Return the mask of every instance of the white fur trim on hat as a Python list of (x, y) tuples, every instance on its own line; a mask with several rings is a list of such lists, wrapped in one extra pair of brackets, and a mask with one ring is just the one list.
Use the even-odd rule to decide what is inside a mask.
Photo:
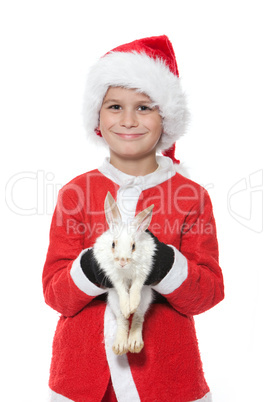
[(110, 86), (118, 86), (135, 89), (148, 95), (154, 104), (158, 106), (160, 114), (163, 120), (163, 134), (160, 139), (157, 151), (168, 149), (179, 138), (184, 134), (188, 120), (188, 112), (186, 104), (186, 97), (181, 87), (181, 83), (179, 77), (172, 73), (163, 60), (150, 57), (146, 54), (133, 51), (134, 52), (113, 52), (109, 53), (100, 59), (91, 69), (89, 73), (86, 85), (84, 100), (83, 111), (84, 124), (88, 137), (95, 142), (105, 144), (103, 138), (98, 136), (95, 131), (99, 124), (99, 114), (105, 94)]

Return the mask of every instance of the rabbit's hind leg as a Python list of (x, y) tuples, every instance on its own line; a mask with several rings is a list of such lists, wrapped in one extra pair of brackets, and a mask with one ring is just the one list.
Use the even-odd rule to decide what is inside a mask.
[(128, 352), (128, 339), (129, 321), (120, 313), (120, 317), (117, 317), (117, 330), (115, 340), (112, 348), (115, 354), (118, 355), (122, 355)]
[(108, 302), (116, 318), (117, 324), (117, 329), (114, 343), (112, 348), (114, 353), (117, 355), (122, 355), (128, 352), (128, 340), (129, 322), (122, 314), (120, 309), (119, 298), (117, 293), (114, 289), (110, 289), (108, 296)]
[(131, 328), (129, 333), (128, 342), (128, 350), (133, 353), (139, 353), (142, 349), (144, 345), (142, 334), (143, 325), (144, 319), (145, 314), (149, 307), (151, 303), (152, 299), (152, 289), (147, 286), (143, 286), (141, 293), (141, 301), (136, 311), (133, 316)]

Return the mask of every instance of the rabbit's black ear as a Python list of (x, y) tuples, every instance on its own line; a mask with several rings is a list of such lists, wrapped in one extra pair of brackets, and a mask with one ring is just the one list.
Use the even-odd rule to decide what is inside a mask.
[(136, 233), (139, 234), (143, 232), (149, 227), (152, 217), (152, 212), (154, 205), (151, 205), (151, 206), (147, 208), (138, 214), (134, 219), (133, 224), (136, 229)]
[(116, 203), (110, 192), (108, 192), (105, 199), (104, 206), (105, 214), (107, 222), (110, 228), (113, 228), (117, 225), (122, 221), (120, 212)]

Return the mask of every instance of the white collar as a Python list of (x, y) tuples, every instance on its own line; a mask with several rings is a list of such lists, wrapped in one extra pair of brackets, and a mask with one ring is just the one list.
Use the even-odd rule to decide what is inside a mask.
[(172, 160), (168, 157), (157, 155), (156, 158), (158, 164), (158, 168), (154, 172), (144, 176), (134, 176), (124, 173), (111, 165), (108, 157), (106, 157), (103, 163), (98, 170), (105, 176), (110, 179), (121, 187), (126, 185), (128, 186), (137, 185), (141, 186), (143, 190), (153, 187), (173, 177), (176, 173)]

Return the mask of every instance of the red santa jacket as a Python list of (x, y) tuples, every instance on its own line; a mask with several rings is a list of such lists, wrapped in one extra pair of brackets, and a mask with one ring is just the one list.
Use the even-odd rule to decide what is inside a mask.
[[(129, 176), (117, 170), (106, 160), (100, 169), (86, 173), (76, 178), (61, 189), (51, 226), (49, 247), (43, 273), (43, 289), (46, 303), (61, 314), (53, 341), (53, 351), (49, 384), (53, 401), (97, 402), (101, 401), (111, 377), (118, 401), (168, 402), (210, 401), (210, 392), (204, 377), (196, 336), (193, 315), (202, 313), (220, 302), (224, 296), (222, 273), (218, 263), (218, 248), (212, 206), (208, 193), (204, 188), (175, 172), (171, 159), (158, 156), (159, 169), (153, 173), (142, 177)], [(146, 315), (143, 329), (144, 347), (140, 353), (117, 356), (111, 351), (116, 329), (115, 318), (105, 300), (106, 290), (96, 286), (85, 277), (80, 265), (81, 254), (93, 246), (97, 237), (107, 229), (104, 212), (104, 200), (108, 190), (117, 201), (124, 220), (131, 219), (134, 215), (148, 206), (154, 204), (153, 216), (149, 229), (161, 241), (174, 247), (175, 255), (173, 267), (164, 279), (153, 288), (161, 298), (156, 298)]]

